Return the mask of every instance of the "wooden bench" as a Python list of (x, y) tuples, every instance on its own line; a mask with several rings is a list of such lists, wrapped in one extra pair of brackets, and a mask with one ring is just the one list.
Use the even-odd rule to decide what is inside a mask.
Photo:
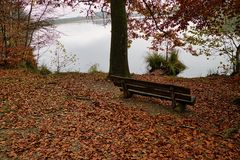
[(118, 76), (110, 76), (110, 78), (113, 82), (115, 86), (119, 87), (123, 92), (124, 98), (130, 98), (134, 94), (159, 98), (169, 100), (173, 101), (172, 102), (172, 107), (174, 108), (176, 107), (176, 103), (178, 103), (184, 106), (184, 109), (186, 105), (194, 105), (196, 98), (195, 96), (191, 96), (191, 92), (189, 88), (166, 84), (162, 84), (151, 82), (139, 80), (132, 79), (130, 78), (126, 78)]

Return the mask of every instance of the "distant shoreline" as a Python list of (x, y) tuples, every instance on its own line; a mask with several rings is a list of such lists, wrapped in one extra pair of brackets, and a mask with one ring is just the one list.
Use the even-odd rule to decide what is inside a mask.
[(79, 17), (67, 18), (55, 19), (50, 21), (54, 24), (62, 24), (75, 22), (79, 22), (81, 23), (93, 21), (94, 22), (102, 21), (104, 23), (110, 22), (111, 18), (110, 20), (110, 17), (102, 18), (103, 17), (98, 17), (94, 16), (96, 17)]

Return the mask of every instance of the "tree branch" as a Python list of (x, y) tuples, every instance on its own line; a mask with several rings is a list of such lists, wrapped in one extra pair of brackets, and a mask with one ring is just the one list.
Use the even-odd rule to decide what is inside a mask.
[(164, 38), (167, 34), (167, 32), (160, 28), (158, 25), (157, 19), (155, 17), (154, 13), (149, 5), (146, 1), (147, 0), (142, 0), (150, 14), (157, 29), (162, 32), (164, 33)]

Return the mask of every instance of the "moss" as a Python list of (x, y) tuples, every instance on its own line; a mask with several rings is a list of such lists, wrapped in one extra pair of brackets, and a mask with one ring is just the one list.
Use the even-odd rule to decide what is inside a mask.
[(240, 130), (240, 125), (239, 125), (236, 127), (229, 128), (223, 131), (225, 132), (223, 134), (225, 138), (230, 138), (231, 137)]
[(186, 111), (186, 104), (184, 104), (178, 103), (176, 107), (176, 110), (182, 113)]

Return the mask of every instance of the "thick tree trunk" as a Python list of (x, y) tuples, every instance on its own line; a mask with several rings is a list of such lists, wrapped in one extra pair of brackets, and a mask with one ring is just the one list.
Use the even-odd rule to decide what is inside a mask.
[(239, 74), (240, 72), (240, 44), (237, 48), (236, 55), (236, 72), (235, 70), (236, 74)]
[(127, 24), (127, 20), (125, 4), (126, 0), (110, 0), (111, 4), (111, 23), (112, 27), (111, 40), (110, 61), (110, 64), (109, 75), (115, 75), (122, 76), (126, 77), (130, 75), (129, 71), (128, 60), (128, 45)]

